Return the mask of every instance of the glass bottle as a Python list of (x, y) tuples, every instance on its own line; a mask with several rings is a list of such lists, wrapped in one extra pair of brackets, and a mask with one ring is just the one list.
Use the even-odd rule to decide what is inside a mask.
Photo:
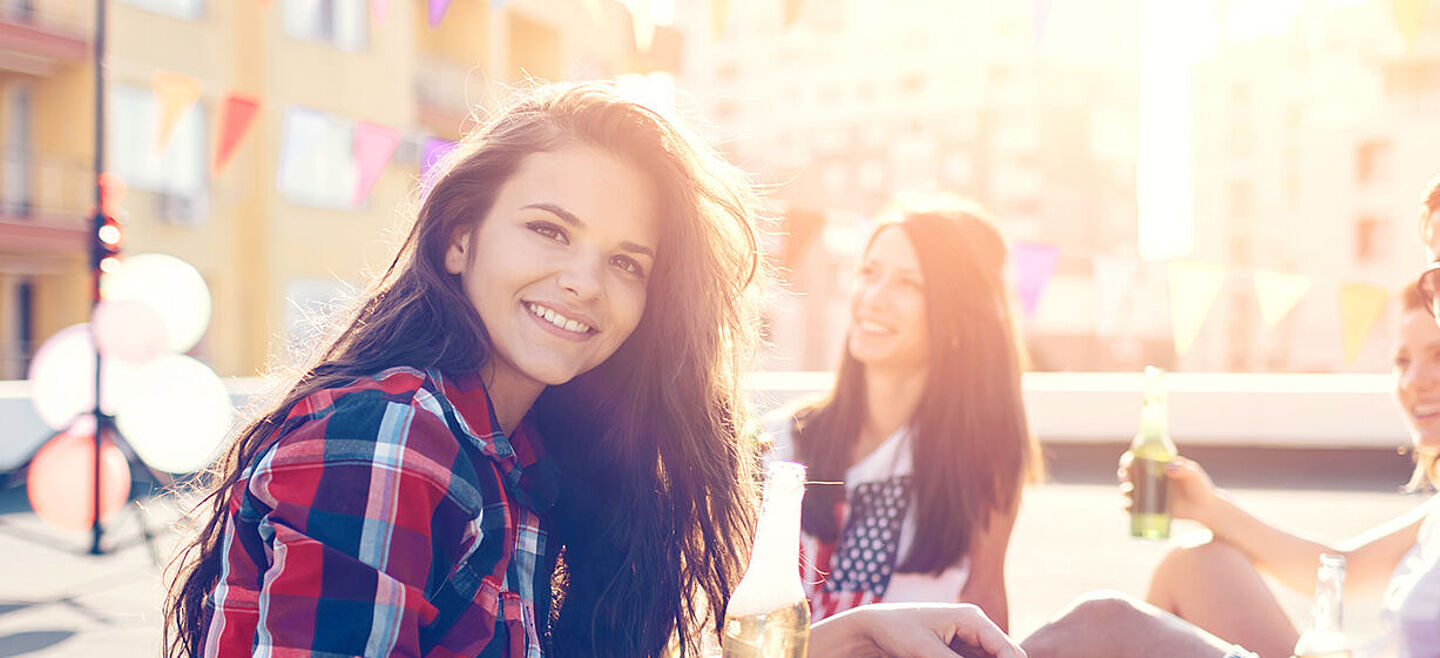
[(1317, 583), (1311, 624), (1299, 638), (1293, 652), (1294, 658), (1350, 658), (1352, 654), (1342, 628), (1342, 608), (1346, 561), (1344, 555), (1322, 554), (1317, 574)]
[(722, 643), (722, 655), (726, 658), (804, 658), (807, 652), (810, 613), (799, 571), (799, 554), (801, 503), (804, 493), (805, 465), (791, 462), (773, 462), (768, 466), (761, 514), (758, 520), (752, 554), (746, 571), (733, 593), (727, 606)]
[(1131, 536), (1152, 539), (1169, 538), (1171, 517), (1168, 509), (1166, 467), (1177, 456), (1177, 448), (1168, 433), (1168, 414), (1163, 370), (1149, 365), (1145, 370), (1145, 391), (1142, 404), (1139, 429), (1130, 446), (1129, 480), (1132, 486)]

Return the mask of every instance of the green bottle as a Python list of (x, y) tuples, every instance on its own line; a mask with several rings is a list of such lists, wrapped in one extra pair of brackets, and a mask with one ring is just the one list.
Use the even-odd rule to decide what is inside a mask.
[(1141, 413), (1140, 428), (1130, 446), (1129, 480), (1132, 485), (1131, 536), (1151, 539), (1169, 538), (1171, 517), (1168, 509), (1166, 467), (1177, 456), (1177, 448), (1168, 433), (1168, 415), (1163, 370), (1149, 365), (1145, 370), (1145, 390)]

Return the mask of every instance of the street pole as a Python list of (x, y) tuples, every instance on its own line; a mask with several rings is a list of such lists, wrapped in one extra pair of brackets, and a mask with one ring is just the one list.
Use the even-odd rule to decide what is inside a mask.
[(103, 443), (108, 423), (102, 409), (102, 361), (94, 331), (93, 310), (100, 301), (101, 260), (103, 253), (99, 240), (99, 232), (105, 223), (104, 192), (100, 177), (104, 172), (104, 147), (105, 89), (103, 64), (105, 49), (107, 0), (96, 0), (96, 16), (94, 46), (94, 165), (95, 207), (91, 233), (92, 297), (92, 321), (90, 325), (92, 342), (95, 347), (95, 407), (93, 411), (95, 421), (94, 448), (92, 544), (90, 554), (102, 554), (101, 541), (103, 530), (101, 519), (101, 464)]

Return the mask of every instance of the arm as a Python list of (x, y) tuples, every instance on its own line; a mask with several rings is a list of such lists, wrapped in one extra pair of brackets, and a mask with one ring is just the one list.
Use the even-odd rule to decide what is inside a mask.
[(851, 656), (861, 658), (880, 656), (899, 658), (953, 658), (958, 655), (948, 646), (965, 644), (982, 649), (982, 653), (997, 658), (1023, 658), (1024, 652), (975, 606), (959, 604), (872, 604), (854, 608), (821, 621), (811, 628), (809, 654), (815, 656)]
[(988, 525), (974, 536), (968, 556), (970, 560), (970, 572), (960, 595), (960, 602), (978, 605), (1001, 630), (1008, 630), (1008, 602), (1004, 572), (1005, 560), (1009, 542), (1020, 505), (1021, 491), (1016, 491), (1010, 508), (993, 512)]
[(1177, 518), (1191, 519), (1208, 527), (1217, 539), (1236, 547), (1260, 569), (1270, 574), (1292, 589), (1302, 592), (1312, 591), (1320, 553), (1338, 553), (1347, 557), (1347, 586), (1352, 592), (1367, 595), (1382, 592), (1395, 566), (1416, 540), (1421, 522), (1434, 501), (1346, 541), (1330, 544), (1306, 538), (1275, 526), (1250, 514), (1213, 485), (1204, 470), (1195, 461), (1179, 458), (1167, 468), (1172, 514)]

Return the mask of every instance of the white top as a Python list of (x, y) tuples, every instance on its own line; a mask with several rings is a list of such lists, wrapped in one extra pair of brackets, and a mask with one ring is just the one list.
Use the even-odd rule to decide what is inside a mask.
[[(970, 573), (968, 557), (937, 575), (894, 572), (894, 567), (907, 555), (917, 532), (910, 427), (898, 430), (847, 471), (844, 477), (846, 493), (843, 508), (839, 510), (842, 532), (839, 542), (826, 544), (801, 530), (802, 577), (806, 585), (814, 622), (858, 605), (876, 602), (957, 602)], [(773, 446), (767, 459), (790, 461), (797, 457), (793, 439), (793, 417), (788, 413), (769, 416), (763, 426)]]
[(1420, 528), (1416, 542), (1395, 567), (1383, 598), (1382, 609), (1389, 631), (1367, 646), (1364, 655), (1368, 657), (1427, 658), (1440, 658), (1440, 495), (1427, 503), (1431, 508)]

